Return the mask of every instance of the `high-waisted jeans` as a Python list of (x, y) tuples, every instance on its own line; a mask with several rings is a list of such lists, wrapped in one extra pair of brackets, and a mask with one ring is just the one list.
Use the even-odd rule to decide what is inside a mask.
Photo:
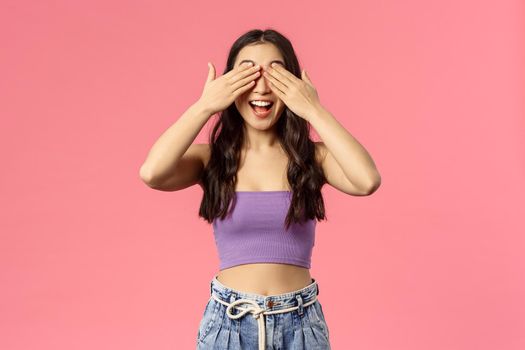
[(299, 350), (308, 350), (313, 349), (330, 350), (329, 333), (321, 305), (318, 299), (319, 290), (316, 280), (312, 277), (312, 283), (302, 289), (282, 294), (266, 296), (258, 294), (247, 293), (229, 288), (220, 283), (215, 274), (210, 283), (210, 298), (205, 308), (199, 327), (197, 338), (197, 350), (207, 350), (211, 349), (224, 350), (232, 349), (247, 350), (261, 350), (272, 349), (285, 350), (290, 349)]

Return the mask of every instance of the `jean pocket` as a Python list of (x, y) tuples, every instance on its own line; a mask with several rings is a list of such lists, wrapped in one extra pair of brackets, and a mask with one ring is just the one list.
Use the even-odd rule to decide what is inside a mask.
[(316, 302), (311, 306), (314, 306), (313, 311), (314, 309), (315, 319), (315, 323), (317, 327), (321, 328), (322, 331), (326, 338), (329, 339), (329, 331), (320, 302), (316, 300)]
[(206, 305), (202, 318), (200, 322), (199, 327), (197, 338), (197, 343), (203, 342), (205, 338), (208, 334), (212, 328), (216, 321), (220, 304), (215, 299), (211, 298)]

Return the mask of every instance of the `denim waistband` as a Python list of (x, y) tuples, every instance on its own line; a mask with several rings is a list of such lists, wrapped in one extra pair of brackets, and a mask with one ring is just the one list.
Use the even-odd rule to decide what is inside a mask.
[[(230, 319), (237, 319), (251, 313), (258, 323), (258, 328), (259, 350), (266, 350), (266, 333), (265, 316), (271, 314), (291, 312), (298, 312), (301, 318), (304, 312), (304, 308), (316, 302), (319, 291), (316, 280), (312, 277), (312, 282), (307, 286), (298, 290), (282, 294), (265, 296), (263, 295), (235, 290), (224, 285), (218, 280), (215, 274), (210, 284), (211, 297), (227, 307), (226, 314)], [(235, 313), (233, 309), (237, 310)]]
[(317, 281), (313, 277), (311, 283), (303, 288), (293, 291), (281, 294), (267, 296), (259, 294), (244, 292), (230, 288), (224, 285), (217, 279), (217, 275), (214, 275), (210, 283), (210, 294), (227, 303), (231, 303), (236, 300), (241, 299), (248, 299), (258, 304), (260, 308), (264, 309), (266, 311), (276, 311), (296, 306), (299, 308), (297, 310), (300, 315), (303, 313), (303, 305), (312, 301), (314, 301), (319, 293), (319, 287)]

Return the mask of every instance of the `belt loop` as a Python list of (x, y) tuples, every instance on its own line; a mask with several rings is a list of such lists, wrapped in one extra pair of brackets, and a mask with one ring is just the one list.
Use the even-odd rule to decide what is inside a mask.
[(298, 294), (297, 293), (296, 298), (298, 302), (298, 314), (301, 315), (303, 314), (303, 300), (300, 294)]
[[(230, 320), (231, 327), (231, 330), (237, 332), (237, 335), (239, 332), (241, 319), (239, 318), (240, 319)], [(238, 296), (235, 292), (231, 292), (229, 299), (230, 304), (234, 302), (237, 298)], [(231, 310), (231, 314), (234, 315), (241, 311), (237, 310), (237, 307), (233, 307)]]
[(232, 292), (230, 295), (230, 299), (229, 302), (231, 303), (236, 300), (236, 294)]
[[(237, 296), (236, 293), (232, 292), (231, 293), (229, 298), (229, 302), (230, 304), (234, 302), (235, 301)], [(231, 311), (232, 315), (235, 315), (236, 313), (236, 309), (234, 306)]]

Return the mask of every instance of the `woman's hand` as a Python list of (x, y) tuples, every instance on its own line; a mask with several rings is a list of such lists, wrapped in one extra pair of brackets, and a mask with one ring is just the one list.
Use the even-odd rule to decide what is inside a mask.
[(254, 80), (260, 76), (260, 67), (256, 66), (252, 66), (252, 63), (245, 63), (231, 70), (218, 78), (215, 78), (216, 74), (215, 68), (212, 63), (208, 63), (209, 70), (207, 79), (201, 96), (198, 101), (211, 115), (224, 110), (232, 104), (236, 100), (238, 96), (242, 94), (254, 86)]
[(312, 111), (313, 108), (318, 108), (321, 106), (317, 92), (313, 84), (307, 74), (305, 70), (302, 70), (302, 79), (298, 78), (281, 65), (273, 63), (263, 74), (266, 79), (269, 80), (271, 89), (285, 104), (291, 111), (300, 117), (308, 121), (308, 116)]

